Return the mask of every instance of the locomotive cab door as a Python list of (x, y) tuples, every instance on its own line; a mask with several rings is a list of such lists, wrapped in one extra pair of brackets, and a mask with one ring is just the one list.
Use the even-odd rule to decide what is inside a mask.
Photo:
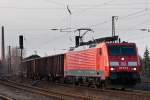
[(104, 80), (105, 79), (104, 74), (104, 69), (105, 71), (104, 66), (104, 60), (103, 49), (101, 48), (99, 48), (98, 57), (99, 55), (98, 60), (98, 69), (99, 75), (100, 75), (102, 80)]

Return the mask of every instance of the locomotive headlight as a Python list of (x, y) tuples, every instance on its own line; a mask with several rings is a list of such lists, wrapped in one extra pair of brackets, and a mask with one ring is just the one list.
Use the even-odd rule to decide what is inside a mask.
[(110, 61), (110, 66), (119, 66), (119, 62)]
[(128, 66), (137, 66), (137, 62), (128, 62)]
[(138, 69), (136, 68), (132, 68), (132, 70), (136, 71)]
[(111, 71), (114, 71), (116, 69), (114, 68), (110, 68)]

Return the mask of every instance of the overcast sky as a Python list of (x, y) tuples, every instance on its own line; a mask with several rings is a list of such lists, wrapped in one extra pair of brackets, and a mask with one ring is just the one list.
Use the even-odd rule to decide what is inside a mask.
[[(74, 37), (78, 33), (70, 32), (65, 32), (53, 31), (50, 29), (54, 28), (63, 29), (72, 27), (72, 31), (78, 28), (90, 28), (94, 30), (94, 33), (90, 33), (85, 36), (86, 39), (103, 37), (107, 36), (111, 36), (111, 20), (112, 16), (120, 16), (116, 22), (116, 34), (120, 36), (122, 40), (130, 42), (135, 42), (139, 48), (139, 52), (142, 57), (146, 46), (150, 47), (150, 42), (149, 44), (150, 36), (150, 32), (146, 31), (141, 31), (140, 29), (146, 29), (150, 28), (150, 0), (0, 0), (0, 26), (5, 25), (5, 38), (6, 42), (5, 46), (11, 45), (12, 47), (18, 46), (18, 36), (23, 34), (25, 38), (24, 41), (26, 53), (26, 56), (33, 54), (35, 51), (42, 56), (54, 54), (59, 52), (63, 52), (70, 47), (74, 45)], [(67, 9), (67, 4), (72, 14), (70, 15)]]

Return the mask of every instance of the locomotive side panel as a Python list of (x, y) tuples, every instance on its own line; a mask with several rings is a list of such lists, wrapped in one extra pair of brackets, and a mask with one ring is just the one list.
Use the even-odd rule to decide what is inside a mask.
[(75, 51), (67, 53), (65, 59), (65, 76), (89, 76), (94, 77), (92, 76), (97, 76), (97, 59), (96, 61), (97, 57), (97, 50), (96, 48), (92, 48), (94, 49), (90, 49), (81, 51)]
[(99, 72), (100, 76), (103, 76), (101, 77), (104, 81), (109, 75), (109, 68), (108, 55), (107, 47), (105, 43), (101, 43), (103, 44), (100, 44), (97, 46), (98, 50), (97, 54), (98, 58), (97, 56), (98, 60), (97, 58), (98, 61), (97, 61), (99, 68)]

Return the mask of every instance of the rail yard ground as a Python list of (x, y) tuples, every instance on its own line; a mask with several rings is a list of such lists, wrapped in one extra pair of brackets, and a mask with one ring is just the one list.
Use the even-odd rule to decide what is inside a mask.
[(56, 99), (48, 97), (41, 95), (40, 95), (33, 93), (18, 89), (11, 87), (1, 84), (0, 85), (0, 93), (2, 96), (6, 96), (12, 99), (2, 99), (4, 98), (0, 99), (1, 100), (59, 100), (57, 99)]
[(134, 88), (136, 90), (137, 90), (150, 91), (150, 82), (142, 82), (141, 84), (137, 84)]
[[(14, 81), (20, 84), (24, 84), (30, 86), (38, 87), (43, 89), (53, 91), (56, 93), (60, 93), (70, 95), (83, 96), (83, 100), (145, 100), (149, 100), (150, 96), (150, 83), (145, 83), (137, 85), (135, 89), (141, 89), (146, 90), (148, 91), (143, 91), (139, 90), (135, 92), (134, 90), (126, 91), (110, 90), (102, 90), (94, 88), (90, 88), (83, 86), (74, 86), (70, 84), (66, 85), (67, 84), (53, 83), (44, 80), (42, 81), (38, 81), (32, 82), (31, 80), (27, 80), (23, 79), (25, 81), (22, 81), (22, 79), (14, 78), (10, 77), (9, 80), (11, 79), (14, 83)], [(15, 100), (51, 100), (60, 100), (60, 98), (58, 99), (41, 95), (27, 91), (14, 88), (15, 87), (10, 87), (3, 84), (0, 84), (0, 94), (2, 94), (9, 97), (14, 99)], [(67, 100), (78, 100), (80, 99), (71, 98), (71, 97)], [(85, 96), (85, 99), (84, 98)]]

